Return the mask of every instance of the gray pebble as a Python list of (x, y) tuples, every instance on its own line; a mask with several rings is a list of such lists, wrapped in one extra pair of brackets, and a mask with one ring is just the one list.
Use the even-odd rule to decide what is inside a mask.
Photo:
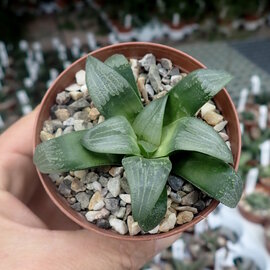
[(163, 77), (164, 77), (168, 74), (167, 73), (166, 69), (162, 68), (159, 68), (158, 70), (160, 75)]
[(89, 203), (90, 199), (90, 195), (89, 195), (84, 192), (81, 192), (75, 195), (75, 196), (78, 202), (80, 202), (82, 210), (83, 209), (88, 208)]
[(156, 59), (154, 55), (150, 53), (148, 54), (147, 54), (140, 60), (139, 61), (140, 65), (147, 71), (149, 71), (151, 65), (155, 65), (156, 63)]
[(99, 228), (106, 229), (110, 229), (111, 226), (110, 225), (109, 221), (106, 219), (98, 219), (96, 223), (96, 224)]
[(182, 188), (182, 192), (183, 191), (188, 193), (194, 190), (194, 188), (190, 183), (186, 183)]
[(161, 85), (161, 81), (158, 69), (156, 65), (151, 65), (151, 67), (150, 67), (148, 76), (150, 81), (151, 85), (156, 93), (157, 93), (162, 89)]
[(106, 209), (107, 209), (111, 211), (117, 211), (119, 208), (119, 199), (113, 198), (109, 198), (111, 199), (105, 199), (104, 202), (105, 200), (105, 205)]
[(71, 117), (69, 118), (63, 122), (63, 125), (66, 126), (70, 126), (74, 125), (74, 119), (75, 118)]
[(196, 209), (197, 207), (197, 209), (199, 212), (203, 210), (205, 207), (206, 206), (204, 201), (200, 200), (198, 201), (193, 205)]
[(148, 94), (152, 97), (155, 95), (153, 94), (155, 94), (153, 89), (151, 85), (150, 84), (146, 84), (145, 87), (146, 90)]
[(70, 94), (68, 92), (64, 91), (59, 93), (58, 93), (56, 97), (56, 103), (60, 105), (64, 105), (64, 104), (68, 103), (68, 102), (70, 99)]
[(169, 186), (175, 191), (179, 191), (181, 189), (185, 182), (182, 178), (177, 176), (171, 175), (170, 175), (168, 179)]
[(66, 197), (70, 196), (71, 194), (71, 188), (68, 186), (63, 182), (59, 185), (58, 189), (60, 193), (61, 194)]
[(107, 187), (108, 181), (109, 181), (108, 178), (104, 177), (105, 176), (100, 176), (98, 180), (100, 184), (104, 187)]
[(182, 198), (181, 203), (183, 205), (188, 205), (190, 206), (195, 204), (198, 200), (198, 193), (197, 191), (193, 191), (191, 192)]
[(89, 172), (84, 179), (83, 178), (84, 183), (89, 184), (87, 183), (92, 183), (98, 180), (99, 176), (97, 173), (93, 172)]
[(82, 108), (88, 107), (90, 106), (89, 102), (88, 102), (83, 98), (80, 99), (74, 102), (69, 105), (69, 108), (71, 108), (75, 110), (84, 109)]
[(171, 76), (177, 75), (180, 75), (180, 72), (178, 68), (174, 68), (167, 74)]
[(122, 177), (120, 181), (120, 185), (123, 190), (125, 193), (130, 194), (130, 189), (128, 184), (127, 179), (126, 177)]
[(71, 205), (71, 206), (74, 210), (78, 212), (81, 211), (81, 206), (80, 202), (77, 202)]
[(172, 192), (171, 191), (170, 196), (173, 202), (178, 203), (178, 205), (181, 201), (181, 196), (177, 193)]
[(172, 68), (172, 61), (166, 58), (162, 58), (160, 61), (162, 66), (164, 66), (162, 67), (168, 70), (171, 70)]
[(75, 113), (74, 114), (73, 116), (75, 120), (80, 120), (89, 121), (89, 112), (85, 111), (79, 111)]
[(63, 134), (67, 134), (72, 132), (74, 130), (72, 126), (70, 126), (66, 127), (63, 131)]

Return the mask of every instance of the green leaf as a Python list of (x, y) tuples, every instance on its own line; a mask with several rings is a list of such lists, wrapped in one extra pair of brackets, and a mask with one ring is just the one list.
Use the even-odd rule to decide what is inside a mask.
[(231, 80), (232, 76), (224, 71), (205, 69), (200, 69), (190, 73), (184, 78), (176, 85), (170, 90), (166, 108), (164, 122), (164, 126), (184, 116), (194, 116), (197, 111), (208, 101), (214, 96)]
[(177, 154), (174, 158), (173, 167), (173, 172), (178, 175), (184, 178), (198, 188), (203, 191), (210, 196), (218, 200), (225, 205), (232, 208), (236, 206), (240, 200), (243, 189), (243, 181), (231, 166), (218, 159), (200, 153), (190, 152), (184, 152), (180, 154), (182, 155)]
[(109, 66), (115, 70), (127, 80), (132, 87), (136, 95), (137, 95), (139, 99), (140, 97), (135, 79), (130, 65), (128, 61), (123, 54), (115, 54), (108, 58), (107, 58), (105, 62), (104, 63)]
[[(163, 216), (160, 215), (164, 213), (163, 203), (161, 198), (161, 202), (157, 203), (166, 184), (171, 168), (171, 163), (169, 159), (170, 158), (148, 159), (141, 157), (127, 157), (122, 160), (122, 163), (126, 172), (128, 182), (131, 192), (132, 209), (132, 213), (134, 220), (138, 221), (139, 225), (143, 230), (148, 231), (154, 228), (162, 220)], [(153, 219), (152, 214), (153, 210), (156, 213), (157, 219)], [(156, 209), (154, 209), (156, 205)]]
[(79, 170), (94, 167), (106, 165), (112, 165), (121, 164), (121, 157), (114, 155), (107, 155), (90, 152), (83, 147), (80, 142), (81, 138), (85, 135), (87, 131), (80, 131), (76, 132), (73, 132), (44, 142), (38, 145), (36, 148), (34, 156), (34, 163), (37, 167), (42, 173), (49, 173), (66, 172), (72, 170)]
[(146, 232), (150, 231), (158, 225), (164, 217), (166, 213), (167, 209), (167, 191), (166, 186), (165, 186), (159, 198), (154, 207), (150, 213), (144, 221), (142, 221), (143, 226), (142, 229)]
[(158, 157), (167, 156), (171, 153), (177, 150), (190, 151), (194, 151), (203, 153), (217, 158), (229, 163), (233, 163), (233, 158), (230, 150), (224, 141), (218, 133), (210, 126), (201, 120), (194, 117), (185, 117), (180, 119), (165, 127), (164, 128), (162, 136), (162, 142), (160, 146), (156, 152), (155, 151), (154, 157)]
[(138, 114), (133, 123), (133, 128), (139, 139), (146, 141), (150, 143), (158, 146), (160, 143), (161, 136), (162, 132), (163, 121), (165, 108), (168, 96), (167, 95), (163, 97), (153, 101), (148, 105)]
[(139, 139), (138, 144), (141, 150), (142, 155), (149, 158), (150, 157), (151, 157), (153, 153), (157, 150), (158, 146), (152, 144), (148, 142), (141, 140), (140, 141)]
[(137, 144), (137, 139), (135, 134), (130, 124), (125, 117), (121, 116), (117, 116), (109, 119), (103, 122), (88, 130), (84, 136), (81, 141), (83, 146), (89, 150), (94, 152), (103, 153), (117, 154), (140, 155), (140, 150)]
[(86, 81), (87, 87), (89, 91), (90, 96), (98, 110), (107, 118), (119, 115), (125, 116), (131, 123), (135, 119), (136, 115), (142, 110), (143, 106), (140, 99), (136, 94), (132, 87), (127, 80), (116, 71), (112, 68), (93, 57), (89, 56), (86, 63)]

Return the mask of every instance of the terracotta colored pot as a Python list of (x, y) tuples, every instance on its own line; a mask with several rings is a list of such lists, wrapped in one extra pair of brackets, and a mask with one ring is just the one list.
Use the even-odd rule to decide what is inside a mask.
[[(174, 238), (203, 219), (216, 208), (219, 202), (214, 199), (210, 205), (196, 216), (191, 222), (175, 228), (169, 232), (152, 235), (128, 236), (119, 235), (111, 230), (100, 229), (95, 225), (90, 223), (81, 215), (73, 210), (68, 203), (58, 192), (55, 186), (47, 175), (38, 172), (41, 181), (47, 193), (58, 208), (71, 219), (82, 227), (103, 235), (121, 240), (135, 241), (150, 240), (156, 240), (169, 237)], [(153, 53), (157, 59), (165, 57), (171, 59), (175, 65), (179, 67), (182, 71), (187, 73), (200, 68), (205, 68), (205, 66), (190, 56), (178, 50), (165, 46), (157, 44), (140, 42), (130, 42), (109, 46), (95, 51), (89, 54), (103, 61), (110, 56), (117, 53), (123, 54), (128, 58), (141, 58), (147, 53)], [(69, 85), (74, 82), (75, 73), (81, 69), (84, 69), (87, 56), (84, 56), (71, 65), (63, 72), (60, 75), (49, 89), (42, 101), (35, 125), (34, 149), (40, 142), (40, 132), (43, 126), (43, 122), (49, 118), (51, 106), (55, 103), (56, 95)], [(227, 131), (230, 138), (231, 145), (234, 162), (234, 168), (238, 169), (241, 147), (241, 135), (237, 113), (230, 97), (227, 91), (224, 88), (214, 99), (218, 108), (226, 119), (228, 120)]]
[[(239, 211), (244, 218), (251, 222), (263, 225), (267, 224), (270, 220), (270, 217), (268, 216), (264, 216), (256, 214), (254, 211), (249, 211), (244, 208), (243, 204), (241, 200), (238, 206)], [(255, 190), (257, 192), (265, 193), (269, 195), (270, 195), (270, 194), (262, 185), (258, 184), (257, 183)], [(245, 196), (246, 195), (243, 195), (243, 199)]]

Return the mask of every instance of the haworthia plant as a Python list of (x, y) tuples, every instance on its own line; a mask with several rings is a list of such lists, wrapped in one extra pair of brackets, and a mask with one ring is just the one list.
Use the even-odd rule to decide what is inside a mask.
[(195, 113), (209, 100), (220, 91), (231, 78), (227, 72), (205, 69), (201, 69), (191, 72), (177, 84), (163, 97), (153, 101), (148, 105), (143, 107), (132, 71), (128, 61), (123, 55), (116, 54), (110, 57), (104, 63), (91, 56), (87, 57), (86, 70), (86, 81), (90, 96), (97, 109), (106, 117), (105, 121), (85, 131), (75, 132), (44, 142), (37, 146), (34, 157), (35, 164), (42, 173), (48, 173), (70, 171), (106, 165), (122, 164), (126, 172), (127, 179), (131, 192), (132, 215), (144, 231), (149, 231), (158, 225), (166, 214), (167, 204), (166, 182), (171, 172), (184, 178), (210, 196), (230, 207), (235, 207), (240, 199), (244, 183), (231, 166), (233, 162), (232, 153), (216, 131), (201, 120), (194, 117)]

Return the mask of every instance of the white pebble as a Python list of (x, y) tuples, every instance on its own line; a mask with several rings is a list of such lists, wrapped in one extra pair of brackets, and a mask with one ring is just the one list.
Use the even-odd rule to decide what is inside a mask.
[(69, 85), (69, 86), (65, 88), (65, 90), (71, 92), (75, 91), (79, 91), (81, 87), (79, 86), (81, 85), (76, 84), (73, 84)]
[(76, 77), (76, 81), (78, 85), (84, 85), (85, 83), (85, 71), (83, 70), (81, 70), (77, 72), (75, 76)]
[(126, 223), (123, 221), (114, 217), (113, 217), (109, 219), (109, 222), (112, 228), (117, 232), (123, 235), (127, 233), (128, 231), (128, 229)]
[(130, 204), (131, 202), (131, 198), (130, 194), (120, 194), (119, 196), (121, 199), (122, 200), (126, 203)]

